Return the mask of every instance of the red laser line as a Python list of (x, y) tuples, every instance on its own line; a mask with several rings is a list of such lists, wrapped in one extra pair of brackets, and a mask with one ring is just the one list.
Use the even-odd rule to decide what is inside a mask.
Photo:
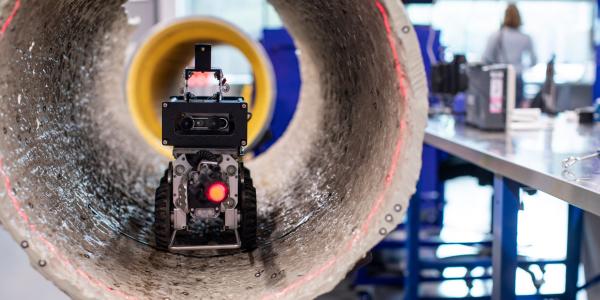
[(383, 20), (386, 31), (387, 39), (390, 47), (393, 54), (394, 60), (394, 64), (401, 93), (405, 100), (408, 93), (408, 89), (405, 83), (406, 77), (399, 60), (399, 56), (396, 48), (396, 44), (390, 24), (388, 18), (387, 12), (383, 5), (381, 4), (379, 0), (375, 0), (375, 4), (380, 12)]
[(0, 30), (0, 37), (2, 37), (4, 33), (5, 33), (16, 14), (19, 9), (21, 4), (20, 0), (16, 0), (12, 10), (10, 14), (4, 23), (1, 29)]
[[(406, 122), (404, 116), (405, 109), (401, 109), (400, 124), (398, 139), (396, 140), (390, 166), (387, 171), (383, 184), (383, 190), (378, 194), (370, 212), (361, 227), (361, 231), (350, 240), (341, 251), (347, 251), (357, 242), (363, 237), (370, 227), (373, 218), (380, 209), (395, 174), (404, 142), (404, 134), (406, 130)], [(375, 0), (375, 4), (381, 15), (384, 25), (388, 42), (393, 56), (393, 61), (400, 92), (402, 96), (401, 101), (403, 108), (405, 108), (408, 91), (405, 74), (399, 59), (396, 47), (396, 42), (394, 38), (392, 29), (389, 22), (386, 10), (379, 0)], [(322, 274), (332, 267), (338, 259), (338, 254), (328, 260), (319, 268), (296, 280), (289, 285), (278, 292), (266, 295), (261, 299), (276, 299), (291, 292)]]

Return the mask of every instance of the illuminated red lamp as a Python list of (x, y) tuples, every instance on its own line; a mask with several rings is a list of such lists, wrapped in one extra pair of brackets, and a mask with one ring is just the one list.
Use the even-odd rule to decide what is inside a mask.
[(220, 181), (216, 181), (216, 182), (211, 183), (206, 190), (205, 194), (208, 201), (218, 204), (224, 201), (229, 195), (229, 190), (226, 184)]

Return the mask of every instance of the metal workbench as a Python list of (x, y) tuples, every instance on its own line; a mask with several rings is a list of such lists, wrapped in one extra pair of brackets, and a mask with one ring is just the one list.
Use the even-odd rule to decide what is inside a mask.
[[(565, 172), (560, 161), (570, 156), (580, 156), (591, 153), (600, 149), (600, 125), (581, 125), (568, 121), (563, 117), (552, 119), (546, 119), (548, 126), (543, 129), (500, 132), (487, 132), (465, 125), (461, 118), (445, 115), (430, 118), (426, 131), (425, 144), (465, 160), (494, 173), (494, 212), (492, 269), (493, 290), (492, 299), (515, 300), (515, 275), (518, 262), (517, 251), (517, 218), (520, 201), (519, 194), (521, 188), (530, 188), (542, 191), (572, 204), (569, 209), (569, 233), (567, 246), (565, 292), (557, 297), (564, 299), (574, 299), (577, 292), (577, 277), (582, 226), (582, 212), (579, 208), (600, 216), (600, 159), (596, 159), (580, 162)], [(409, 236), (407, 240), (408, 255), (413, 256), (408, 262), (409, 273), (406, 284), (406, 299), (416, 299), (418, 295), (418, 285), (420, 273), (418, 262), (418, 238), (418, 225), (414, 226), (418, 215), (418, 205), (410, 205), (408, 225)]]
[(573, 166), (568, 173), (561, 167), (561, 161), (570, 156), (579, 156), (592, 153), (600, 148), (600, 124), (586, 126), (571, 122), (567, 122), (565, 118), (559, 117), (548, 121), (553, 124), (552, 128), (537, 130), (502, 132), (485, 132), (466, 125), (453, 117), (441, 115), (430, 119), (426, 130), (425, 143), (475, 164), (483, 168), (522, 184), (554, 196), (593, 214), (600, 215), (600, 160), (584, 161)]

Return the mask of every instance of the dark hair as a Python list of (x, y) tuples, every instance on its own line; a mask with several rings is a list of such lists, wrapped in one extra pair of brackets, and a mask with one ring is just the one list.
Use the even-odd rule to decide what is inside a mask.
[(517, 29), (522, 25), (521, 17), (519, 11), (517, 7), (514, 3), (510, 3), (506, 9), (504, 19), (502, 26), (502, 27), (506, 27), (510, 28)]

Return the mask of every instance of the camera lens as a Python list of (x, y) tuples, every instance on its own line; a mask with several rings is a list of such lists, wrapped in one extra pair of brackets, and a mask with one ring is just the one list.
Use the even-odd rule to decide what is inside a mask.
[(208, 119), (208, 125), (207, 127), (211, 130), (218, 130), (227, 128), (228, 124), (228, 120), (222, 117), (210, 117), (212, 118)]
[(180, 122), (180, 127), (184, 130), (190, 130), (193, 128), (194, 124), (194, 120), (188, 117), (184, 117)]
[(198, 119), (194, 120), (195, 122), (194, 127), (197, 128), (202, 128), (206, 127), (206, 119)]
[(213, 118), (208, 119), (208, 125), (207, 127), (211, 130), (215, 130), (219, 129), (219, 119), (215, 117), (211, 117)]

